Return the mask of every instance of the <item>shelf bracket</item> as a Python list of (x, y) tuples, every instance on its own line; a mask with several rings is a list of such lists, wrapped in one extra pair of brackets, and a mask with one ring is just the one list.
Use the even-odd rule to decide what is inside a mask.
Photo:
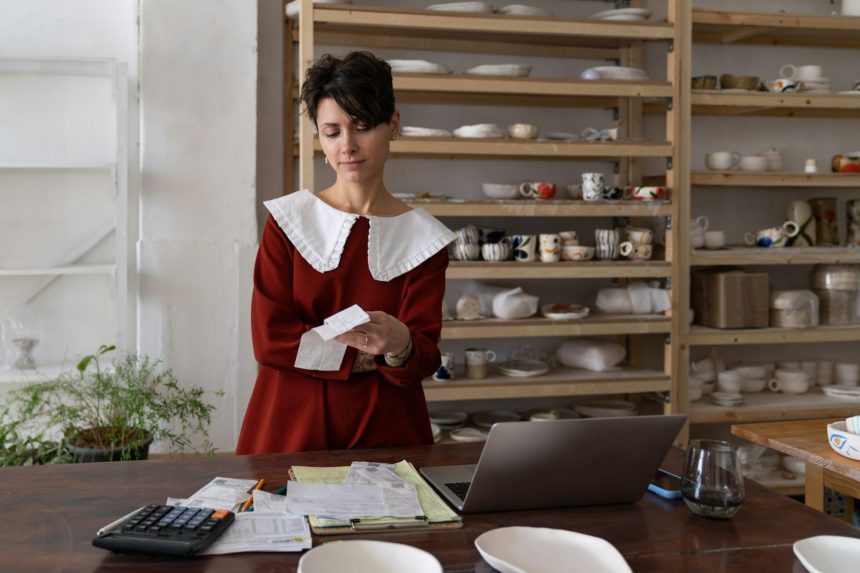
[(617, 174), (616, 175), (620, 173), (620, 166), (619, 162), (613, 162), (613, 174)]
[(673, 168), (673, 161), (672, 157), (667, 157), (666, 160), (666, 169), (668, 170), (672, 170)]
[(668, 111), (672, 111), (674, 107), (673, 97), (668, 97), (666, 101), (666, 107)]
[(671, 54), (672, 53), (674, 52), (674, 40), (671, 40), (671, 39), (667, 41), (667, 52)]
[(610, 108), (612, 112), (612, 117), (614, 122), (618, 122), (620, 118), (620, 112), (619, 108), (615, 107), (611, 108)]
[(672, 217), (667, 215), (664, 219), (664, 224), (667, 231), (672, 229)]

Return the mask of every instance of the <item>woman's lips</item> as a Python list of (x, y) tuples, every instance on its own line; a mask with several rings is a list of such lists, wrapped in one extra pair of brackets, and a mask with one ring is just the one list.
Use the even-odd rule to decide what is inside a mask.
[(347, 170), (355, 170), (359, 168), (364, 162), (364, 160), (354, 160), (352, 161), (344, 161), (339, 163), (341, 167)]

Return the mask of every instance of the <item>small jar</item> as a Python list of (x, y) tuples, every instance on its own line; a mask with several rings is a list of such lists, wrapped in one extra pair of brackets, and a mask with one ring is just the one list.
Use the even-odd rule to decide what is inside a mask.
[(816, 159), (806, 159), (804, 167), (804, 173), (817, 173), (818, 169), (817, 163)]

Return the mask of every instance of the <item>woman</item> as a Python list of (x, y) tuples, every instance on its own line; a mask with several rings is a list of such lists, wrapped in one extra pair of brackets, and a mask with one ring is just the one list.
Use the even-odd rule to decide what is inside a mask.
[[(305, 189), (266, 203), (269, 213), (256, 262), (252, 306), (252, 331), (255, 353), (260, 369), (236, 448), (239, 454), (426, 444), (433, 442), (421, 381), (433, 373), (440, 363), (439, 342), (448, 243), (456, 236), (424, 210), (413, 210), (387, 192), (383, 180), (384, 165), (399, 125), (389, 64), (366, 52), (354, 52), (341, 59), (326, 54), (307, 71), (300, 98), (317, 130), (326, 162), (337, 173), (334, 185), (316, 194)], [(328, 317), (355, 304), (368, 311), (371, 321), (335, 338), (347, 348), (336, 371), (309, 370), (295, 367), (303, 335)]]

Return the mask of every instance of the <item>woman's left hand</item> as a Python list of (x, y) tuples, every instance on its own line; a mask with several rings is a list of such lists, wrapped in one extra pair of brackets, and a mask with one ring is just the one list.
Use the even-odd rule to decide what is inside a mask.
[(372, 355), (379, 355), (387, 353), (396, 354), (406, 349), (411, 338), (411, 334), (407, 326), (396, 318), (382, 311), (368, 311), (370, 321), (334, 338), (337, 341)]

